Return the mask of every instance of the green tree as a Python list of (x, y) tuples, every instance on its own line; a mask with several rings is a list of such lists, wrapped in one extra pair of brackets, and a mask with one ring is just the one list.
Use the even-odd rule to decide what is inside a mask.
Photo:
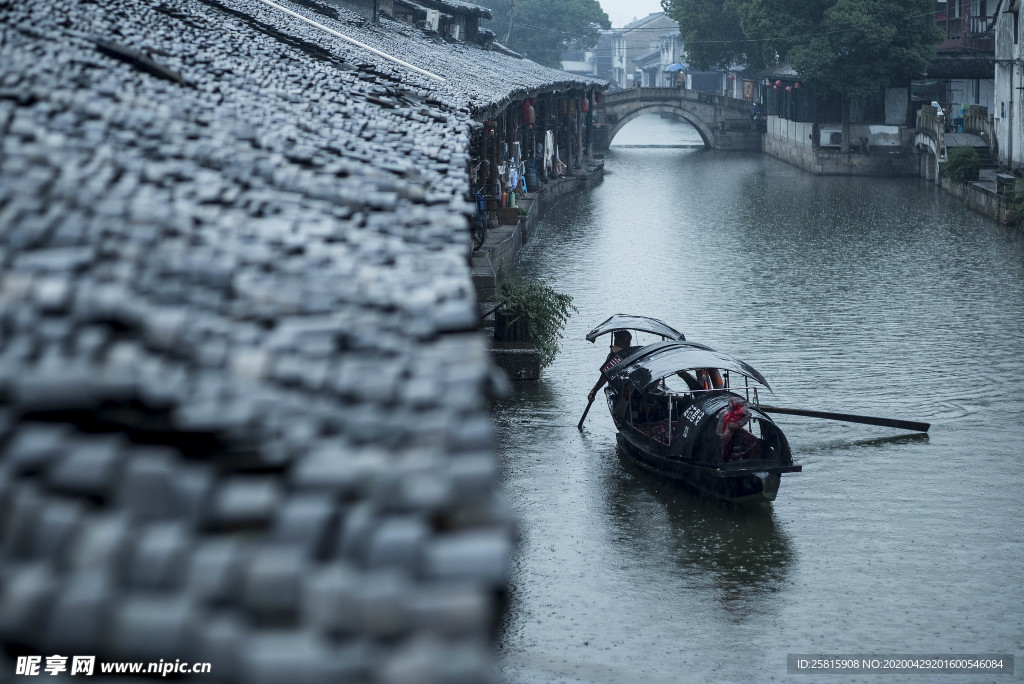
[(662, 0), (661, 4), (667, 15), (679, 23), (685, 59), (690, 65), (702, 70), (714, 68), (728, 68), (734, 64), (742, 64), (750, 68), (759, 68), (765, 65), (765, 56), (762, 51), (760, 42), (748, 40), (741, 25), (740, 10), (747, 0)]
[(687, 58), (698, 68), (742, 63), (753, 68), (782, 61), (796, 70), (801, 81), (820, 95), (840, 98), (843, 103), (843, 147), (848, 150), (850, 102), (876, 95), (881, 87), (906, 83), (925, 72), (934, 55), (935, 44), (944, 37), (936, 22), (934, 0), (662, 0), (663, 8), (679, 23)]
[(881, 87), (906, 83), (925, 72), (934, 55), (935, 45), (943, 36), (935, 19), (934, 0), (753, 0), (746, 0), (738, 10), (745, 36), (760, 43), (780, 60), (792, 66), (803, 82), (819, 94), (841, 98), (843, 103), (843, 150), (849, 149), (849, 106), (851, 102), (877, 94)]
[(597, 0), (477, 0), (477, 3), (492, 10), (494, 17), (488, 28), (495, 31), (499, 42), (507, 43), (510, 48), (541, 64), (554, 68), (561, 68), (561, 53), (567, 50), (586, 50), (597, 44), (601, 28), (610, 29), (610, 21)]

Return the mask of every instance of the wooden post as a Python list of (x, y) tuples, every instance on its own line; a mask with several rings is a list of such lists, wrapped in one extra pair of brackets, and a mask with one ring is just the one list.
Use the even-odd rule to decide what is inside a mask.
[(583, 138), (583, 120), (584, 114), (582, 110), (581, 97), (577, 96), (574, 99), (577, 110), (576, 125), (577, 123), (576, 157), (575, 166), (578, 168), (582, 166), (582, 162), (583, 156), (582, 152)]

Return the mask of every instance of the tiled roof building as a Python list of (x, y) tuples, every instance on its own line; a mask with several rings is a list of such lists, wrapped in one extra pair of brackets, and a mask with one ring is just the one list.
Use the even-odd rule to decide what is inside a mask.
[(211, 680), (229, 682), (331, 681), (431, 682), (486, 681), (491, 677), (487, 643), (510, 542), (510, 521), (494, 490), (494, 457), (485, 397), (498, 383), (476, 328), (466, 221), (468, 131), (475, 117), (531, 92), (589, 82), (468, 43), (449, 43), (387, 18), (375, 26), (350, 11), (308, 0), (280, 5), (444, 79), (417, 72), (254, 0), (15, 0), (0, 3), (0, 637), (0, 672), (12, 673), (17, 656), (96, 655), (98, 660), (211, 662)]

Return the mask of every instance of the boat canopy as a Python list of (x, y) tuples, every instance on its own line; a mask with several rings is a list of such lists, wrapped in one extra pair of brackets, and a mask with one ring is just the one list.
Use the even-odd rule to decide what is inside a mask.
[(586, 339), (592, 343), (599, 337), (617, 330), (635, 330), (659, 335), (670, 340), (685, 340), (684, 334), (676, 330), (659, 320), (647, 317), (622, 314), (615, 314), (596, 327), (586, 335)]
[(681, 341), (666, 341), (645, 346), (638, 352), (607, 371), (608, 379), (627, 379), (641, 392), (646, 391), (653, 384), (680, 371), (695, 370), (703, 368), (713, 368), (730, 371), (747, 377), (772, 390), (766, 379), (758, 371), (748, 364), (723, 353), (715, 351), (703, 345)]

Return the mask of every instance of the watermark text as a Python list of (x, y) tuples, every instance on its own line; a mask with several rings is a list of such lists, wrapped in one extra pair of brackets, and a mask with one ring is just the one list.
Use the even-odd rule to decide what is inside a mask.
[(171, 661), (160, 660), (155, 662), (107, 661), (98, 661), (94, 655), (81, 655), (67, 656), (55, 654), (48, 656), (18, 656), (15, 666), (15, 674), (25, 676), (56, 676), (63, 673), (72, 676), (92, 676), (96, 674), (141, 674), (167, 676), (171, 674), (210, 674), (212, 665), (208, 662), (192, 663), (178, 659)]

